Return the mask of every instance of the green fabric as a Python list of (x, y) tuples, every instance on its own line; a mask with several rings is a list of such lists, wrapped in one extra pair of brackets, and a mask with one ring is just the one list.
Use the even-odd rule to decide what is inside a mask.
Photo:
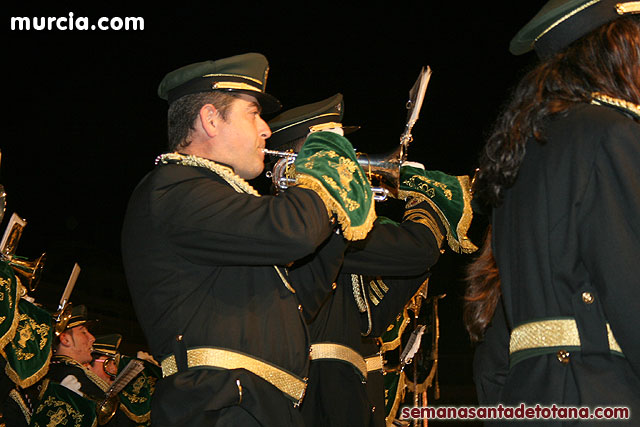
[(47, 388), (39, 404), (32, 415), (30, 427), (47, 427), (50, 425), (56, 425), (68, 427), (91, 427), (97, 425), (96, 414), (96, 403), (88, 399), (81, 396), (61, 385), (56, 383), (49, 383)]
[(363, 239), (371, 229), (376, 217), (372, 192), (364, 171), (357, 161), (354, 149), (349, 141), (342, 136), (331, 132), (317, 132), (310, 135), (305, 142), (295, 161), (296, 175), (297, 182), (302, 186), (314, 190), (323, 200), (329, 212), (336, 215), (343, 231), (344, 237), (349, 240), (356, 240)]
[(47, 371), (52, 351), (53, 331), (51, 314), (43, 309), (21, 298), (18, 303), (18, 325), (15, 335), (12, 340), (4, 349), (4, 355), (7, 361), (6, 373), (15, 383), (25, 388), (37, 382)]
[(426, 200), (438, 213), (447, 230), (447, 240), (453, 251), (469, 253), (478, 249), (468, 238), (466, 234), (472, 221), (471, 196), (468, 176), (451, 176), (439, 171), (429, 171), (411, 166), (402, 166), (400, 172), (400, 185), (399, 198), (413, 198), (420, 202)]
[[(143, 371), (130, 381), (119, 394), (119, 398), (121, 403), (121, 408), (126, 415), (133, 421), (139, 423), (150, 423), (151, 400), (157, 380), (162, 378), (161, 368), (149, 362), (143, 361), (145, 367)], [(122, 356), (118, 369), (121, 370), (133, 359), (127, 356)]]
[(378, 216), (376, 220), (376, 224), (381, 224), (379, 225), (388, 224), (399, 226), (399, 223), (387, 217), (382, 216)]
[(17, 282), (12, 268), (5, 262), (0, 261), (0, 349), (4, 348), (7, 343), (13, 339), (17, 325), (17, 314), (16, 316), (17, 307), (16, 303), (17, 299)]

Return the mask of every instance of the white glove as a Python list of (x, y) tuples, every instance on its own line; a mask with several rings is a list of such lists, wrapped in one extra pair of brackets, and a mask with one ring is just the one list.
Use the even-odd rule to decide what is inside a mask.
[(154, 364), (158, 366), (160, 366), (160, 365), (149, 353), (142, 351), (138, 351), (136, 356), (138, 359), (145, 360)]
[(74, 375), (67, 375), (60, 383), (61, 385), (65, 387), (79, 395), (82, 396), (82, 392), (80, 391), (81, 387), (81, 383), (78, 380)]
[(421, 163), (410, 161), (404, 161), (406, 162), (402, 162), (402, 166), (410, 166), (419, 169), (425, 169), (424, 165)]

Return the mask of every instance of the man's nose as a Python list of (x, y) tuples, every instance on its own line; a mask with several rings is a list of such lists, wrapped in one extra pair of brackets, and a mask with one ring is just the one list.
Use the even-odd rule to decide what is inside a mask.
[(259, 132), (260, 136), (264, 138), (264, 139), (268, 139), (271, 135), (272, 134), (269, 126), (266, 122), (265, 120), (260, 117)]

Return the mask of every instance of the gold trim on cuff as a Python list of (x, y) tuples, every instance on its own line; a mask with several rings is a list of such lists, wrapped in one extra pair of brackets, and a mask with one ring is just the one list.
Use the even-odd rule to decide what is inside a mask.
[(438, 247), (441, 248), (444, 240), (445, 236), (441, 231), (438, 225), (438, 221), (432, 216), (430, 212), (425, 209), (411, 208), (405, 212), (403, 220), (406, 220), (424, 225), (431, 231), (437, 242)]
[(362, 378), (366, 380), (367, 376), (367, 364), (364, 358), (359, 353), (347, 346), (333, 343), (315, 343), (311, 345), (311, 360), (332, 359), (344, 361), (352, 365), (361, 374)]
[[(530, 322), (521, 325), (513, 329), (511, 335), (509, 352), (512, 354), (518, 351), (540, 348), (553, 347), (580, 347), (581, 343), (576, 321), (572, 318), (566, 318), (564, 319), (553, 319)], [(610, 350), (622, 354), (622, 350), (616, 340), (608, 323), (607, 324), (607, 331), (609, 346)]]
[(329, 218), (336, 214), (345, 239), (352, 241), (364, 239), (372, 228), (377, 217), (375, 211), (375, 207), (373, 201), (370, 205), (366, 217), (361, 225), (355, 226), (352, 224), (349, 216), (342, 206), (335, 199), (318, 179), (306, 174), (298, 173), (296, 177), (298, 187), (309, 189), (315, 192), (323, 201), (327, 210)]
[[(226, 349), (206, 347), (202, 348), (187, 349), (187, 367), (192, 368), (210, 368), (231, 370), (236, 369), (244, 369), (260, 377), (280, 390), (297, 404), (301, 403), (306, 390), (306, 379), (302, 379), (276, 366), (249, 355)], [(160, 362), (164, 378), (178, 372), (175, 356), (171, 355)]]

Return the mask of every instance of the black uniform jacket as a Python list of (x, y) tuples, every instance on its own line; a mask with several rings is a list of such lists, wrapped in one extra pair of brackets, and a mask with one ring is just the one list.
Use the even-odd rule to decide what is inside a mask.
[[(514, 186), (507, 191), (504, 204), (493, 213), (493, 250), (500, 272), (503, 306), (498, 311), (483, 343), (476, 352), (475, 375), (481, 403), (531, 403), (585, 406), (630, 406), (634, 416), (633, 425), (640, 425), (640, 280), (640, 124), (621, 112), (609, 107), (583, 104), (575, 107), (563, 116), (549, 120), (545, 128), (546, 144), (529, 141), (526, 154)], [(571, 352), (568, 363), (561, 363), (555, 353), (528, 358), (509, 368), (508, 344), (510, 329), (523, 323), (555, 317), (571, 317), (576, 319), (583, 350)], [(624, 358), (610, 353), (606, 336), (607, 321), (622, 350)], [(586, 291), (594, 299), (582, 298)]]
[[(345, 345), (367, 357), (362, 346), (362, 333), (374, 337), (381, 335), (428, 276), (428, 270), (439, 259), (440, 249), (436, 239), (428, 227), (418, 223), (407, 221), (399, 224), (377, 222), (367, 238), (360, 242), (353, 243), (346, 252), (343, 266), (337, 280), (335, 289), (308, 324), (312, 343), (327, 342)], [(312, 361), (307, 392), (301, 408), (306, 424), (312, 426), (370, 426), (384, 422), (384, 391), (382, 387), (375, 389), (380, 398), (377, 403), (371, 402), (361, 375), (350, 365), (339, 361), (322, 360)], [(354, 296), (352, 273), (357, 281), (362, 274), (368, 291), (370, 280), (381, 275), (387, 289), (377, 303), (368, 300), (371, 316), (360, 312)], [(419, 207), (430, 211), (435, 219), (436, 215), (426, 203)]]
[[(287, 276), (286, 265), (310, 254), (330, 236), (332, 228), (325, 206), (319, 197), (310, 190), (292, 188), (282, 195), (261, 197), (237, 192), (217, 174), (204, 168), (170, 164), (158, 166), (138, 184), (130, 200), (123, 226), (122, 245), (125, 270), (137, 315), (154, 356), (158, 361), (174, 351), (173, 344), (177, 335), (182, 335), (186, 347), (212, 346), (240, 351), (278, 366), (302, 378), (307, 376), (309, 339), (296, 296), (285, 284), (274, 267), (279, 266), (283, 275)], [(203, 386), (215, 373), (188, 373), (189, 381), (173, 384), (182, 394), (166, 394), (172, 405), (163, 405), (169, 418), (177, 411), (188, 412), (187, 407), (213, 410), (229, 405), (229, 402), (213, 401), (219, 388), (231, 384), (237, 401), (236, 381), (221, 373), (219, 383)], [(306, 280), (320, 273), (302, 269), (287, 278), (294, 289), (298, 280)], [(162, 400), (164, 379), (160, 381), (153, 399)], [(252, 391), (245, 385), (244, 395), (247, 402)], [(268, 390), (271, 386), (252, 378)], [(170, 377), (176, 383), (178, 374)], [(221, 400), (225, 393), (217, 393)]]

